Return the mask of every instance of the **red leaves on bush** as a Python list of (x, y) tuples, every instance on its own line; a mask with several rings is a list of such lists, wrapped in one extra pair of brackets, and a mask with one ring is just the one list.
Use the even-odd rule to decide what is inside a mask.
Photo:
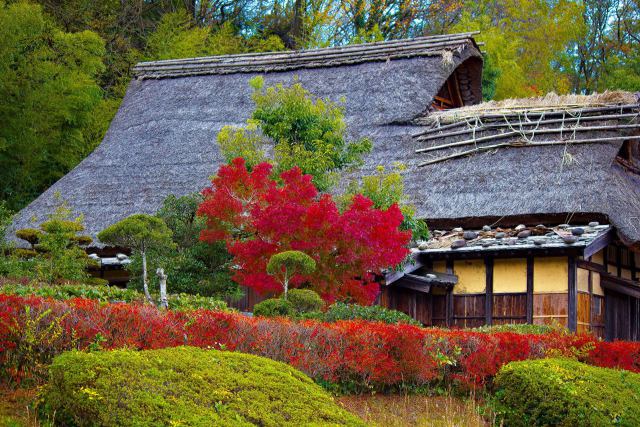
[(205, 198), (197, 213), (207, 218), (207, 227), (201, 234), (202, 240), (211, 242), (224, 239), (230, 252), (234, 257), (235, 266), (233, 279), (240, 284), (261, 292), (282, 291), (280, 284), (265, 272), (270, 257), (276, 253), (288, 250), (303, 251), (314, 259), (318, 266), (313, 274), (293, 276), (291, 284), (295, 287), (306, 281), (328, 301), (348, 300), (371, 305), (380, 290), (373, 276), (384, 268), (396, 265), (402, 261), (408, 252), (407, 247), (411, 233), (399, 230), (403, 217), (397, 204), (386, 210), (374, 209), (372, 200), (360, 195), (356, 196), (346, 211), (341, 213), (330, 195), (319, 195), (310, 175), (305, 175), (296, 167), (281, 174), (282, 185), (270, 178), (271, 165), (262, 163), (249, 172), (243, 159), (239, 158), (221, 167), (211, 186), (203, 191)]
[[(57, 354), (74, 348), (86, 349), (97, 343), (98, 333), (104, 340), (99, 344), (106, 349), (125, 347), (144, 349), (188, 345), (245, 352), (288, 363), (314, 378), (336, 383), (353, 384), (365, 388), (382, 388), (401, 385), (422, 385), (437, 382), (456, 384), (466, 387), (481, 387), (487, 385), (502, 366), (508, 362), (560, 354), (570, 355), (590, 364), (640, 372), (640, 343), (624, 342), (605, 343), (588, 336), (556, 333), (544, 335), (527, 335), (504, 332), (491, 334), (456, 330), (429, 329), (403, 324), (394, 325), (363, 321), (345, 321), (333, 323), (322, 323), (314, 321), (296, 322), (285, 319), (251, 318), (235, 313), (200, 310), (192, 312), (162, 312), (148, 306), (121, 304), (102, 304), (96, 301), (81, 299), (62, 301), (41, 298), (0, 295), (0, 375), (18, 381), (29, 374), (33, 364), (46, 364)], [(56, 320), (63, 328), (57, 333), (48, 328)], [(35, 344), (28, 340), (32, 336), (40, 337)]]

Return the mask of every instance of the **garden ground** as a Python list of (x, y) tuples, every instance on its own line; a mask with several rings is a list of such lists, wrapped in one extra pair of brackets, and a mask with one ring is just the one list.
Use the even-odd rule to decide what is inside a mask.
[[(479, 427), (490, 426), (489, 422), (479, 415), (479, 403), (472, 398), (462, 399), (449, 396), (402, 395), (396, 394), (392, 395), (374, 394), (376, 395), (344, 396), (337, 398), (338, 403), (349, 411), (359, 416), (369, 424), (373, 426), (428, 426), (441, 427), (458, 426)], [(36, 427), (40, 426), (31, 408), (36, 396), (36, 389), (20, 389), (14, 390), (4, 387), (0, 387), (0, 426), (13, 427)]]
[(489, 422), (479, 415), (479, 405), (477, 401), (471, 398), (463, 400), (452, 396), (398, 395), (399, 394), (389, 395), (375, 394), (377, 395), (344, 396), (337, 399), (344, 408), (361, 417), (364, 421), (373, 426), (397, 427), (404, 426), (420, 426), (447, 427), (460, 426), (479, 427), (490, 426)]

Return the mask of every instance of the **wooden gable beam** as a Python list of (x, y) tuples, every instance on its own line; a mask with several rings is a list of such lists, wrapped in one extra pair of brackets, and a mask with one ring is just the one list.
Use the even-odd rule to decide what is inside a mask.
[(402, 270), (398, 271), (393, 271), (385, 274), (385, 284), (390, 285), (403, 277), (407, 274), (410, 274), (425, 266), (425, 264), (417, 257), (413, 255), (413, 263), (409, 263), (404, 266)]
[(584, 249), (583, 256), (586, 259), (592, 256), (601, 250), (605, 248), (614, 241), (615, 235), (615, 231), (612, 227), (604, 233), (596, 238)]

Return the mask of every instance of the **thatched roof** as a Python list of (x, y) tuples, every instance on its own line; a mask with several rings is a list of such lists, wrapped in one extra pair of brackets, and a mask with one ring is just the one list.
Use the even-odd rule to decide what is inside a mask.
[[(337, 101), (344, 97), (348, 130), (352, 137), (367, 136), (374, 141), (374, 151), (366, 158), (366, 165), (355, 175), (372, 174), (378, 164), (388, 166), (397, 161), (407, 164), (406, 189), (420, 216), (426, 218), (433, 228), (465, 226), (526, 224), (600, 221), (615, 226), (625, 242), (640, 245), (640, 177), (615, 161), (625, 135), (636, 135), (638, 105), (628, 98), (594, 102), (556, 101), (554, 105), (511, 106), (512, 117), (504, 104), (497, 113), (487, 105), (464, 116), (437, 120), (430, 108), (434, 96), (458, 66), (473, 82), (467, 104), (478, 98), (481, 63), (479, 49), (469, 34), (444, 38), (426, 38), (308, 51), (168, 61), (139, 64), (126, 96), (102, 144), (89, 157), (19, 214), (15, 226), (24, 227), (34, 215), (39, 221), (53, 209), (55, 191), (59, 191), (75, 210), (84, 214), (87, 227), (91, 234), (135, 212), (154, 212), (168, 194), (181, 195), (201, 190), (222, 161), (215, 143), (216, 133), (225, 125), (242, 125), (253, 110), (248, 80), (262, 72), (267, 85), (278, 83), (290, 84), (295, 76), (311, 93)], [(562, 142), (562, 145), (530, 145), (521, 149), (522, 141)], [(447, 149), (419, 150), (453, 143), (464, 143)], [(576, 143), (578, 139), (586, 140), (603, 137), (614, 138), (605, 141)], [(562, 132), (537, 134), (529, 131), (543, 128)], [(451, 160), (422, 165), (452, 154)], [(479, 149), (461, 157), (459, 152)], [(506, 144), (489, 150), (487, 145)]]
[(490, 103), (432, 114), (419, 120), (427, 126), (413, 134), (412, 146), (415, 169), (410, 176), (426, 183), (422, 199), (417, 201), (419, 210), (437, 227), (480, 227), (485, 224), (508, 226), (522, 222), (528, 224), (602, 221), (616, 226), (621, 240), (640, 249), (640, 176), (637, 168), (640, 157), (630, 162), (618, 157), (624, 144), (637, 144), (640, 139), (639, 100), (636, 94), (615, 92), (589, 96), (560, 97), (553, 95), (543, 98)]
[(101, 145), (74, 169), (19, 213), (14, 224), (15, 228), (30, 226), (43, 220), (53, 210), (56, 203), (54, 195), (57, 191), (77, 213), (82, 213), (89, 234), (94, 235), (109, 225), (134, 213), (154, 213), (168, 194), (182, 195), (199, 191), (207, 185), (223, 160), (215, 144), (216, 134), (225, 125), (243, 125), (253, 111), (249, 81), (254, 75), (263, 74), (267, 85), (278, 83), (291, 84), (295, 78), (313, 94), (338, 102), (344, 97), (348, 130), (353, 137), (370, 136), (377, 145), (365, 171), (371, 171), (377, 163), (391, 163), (399, 145), (417, 128), (409, 123), (415, 117), (426, 114), (433, 97), (458, 65), (463, 63), (475, 65), (467, 68), (476, 90), (480, 87), (482, 57), (470, 33), (443, 37), (430, 37), (300, 52), (226, 56), (139, 64), (122, 103)]

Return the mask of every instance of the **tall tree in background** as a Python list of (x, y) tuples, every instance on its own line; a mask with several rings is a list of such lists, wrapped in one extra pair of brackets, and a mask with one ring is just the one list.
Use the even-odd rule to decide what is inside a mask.
[(93, 149), (94, 143), (86, 137), (84, 131), (102, 98), (102, 92), (95, 79), (104, 68), (102, 58), (105, 52), (103, 41), (96, 34), (89, 31), (70, 33), (61, 31), (44, 15), (40, 6), (21, 2), (7, 5), (0, 1), (0, 199), (6, 200), (10, 208), (17, 209), (39, 194), (73, 167)]
[(550, 91), (567, 94), (571, 88), (570, 76), (563, 72), (560, 63), (565, 60), (565, 54), (583, 33), (584, 29), (580, 5), (574, 1), (564, 0), (549, 1), (545, 0), (524, 1), (520, 0), (481, 0), (472, 4), (465, 3), (459, 21), (448, 30), (452, 32), (480, 30), (477, 41), (485, 41), (489, 59), (498, 70), (495, 94), (496, 99), (541, 95)]
[(612, 41), (611, 54), (604, 67), (604, 72), (601, 78), (600, 88), (619, 89), (634, 91), (640, 91), (640, 0), (620, 0), (612, 25), (611, 35)]
[(576, 59), (575, 70), (578, 78), (574, 83), (575, 88), (589, 93), (598, 90), (599, 82), (605, 68), (611, 46), (608, 38), (610, 29), (610, 20), (617, 11), (619, 0), (583, 0), (583, 6), (582, 17), (585, 25), (584, 34), (576, 43)]

